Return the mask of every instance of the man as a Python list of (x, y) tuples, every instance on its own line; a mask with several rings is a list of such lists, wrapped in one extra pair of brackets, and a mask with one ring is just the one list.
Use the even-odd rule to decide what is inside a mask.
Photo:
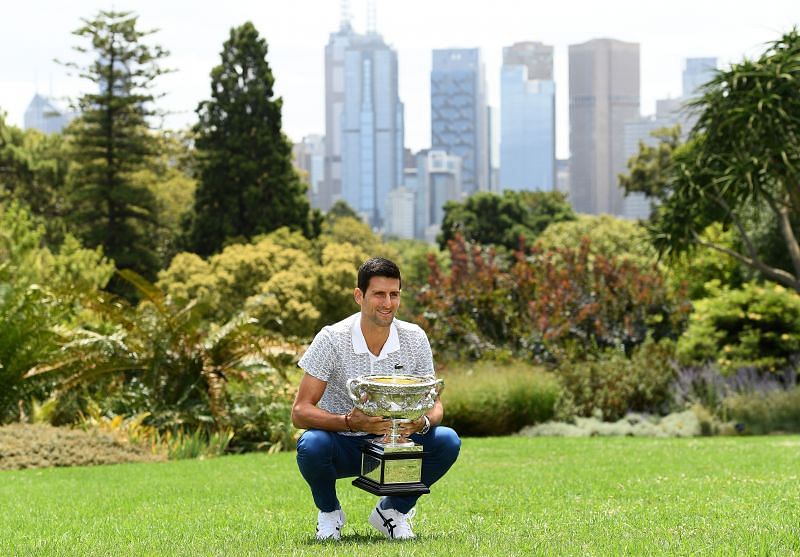
[[(305, 371), (292, 410), (292, 421), (296, 427), (307, 429), (297, 443), (297, 460), (301, 473), (310, 486), (315, 504), (319, 508), (316, 539), (340, 539), (345, 516), (337, 498), (335, 484), (337, 478), (356, 476), (360, 473), (361, 449), (365, 441), (383, 435), (390, 429), (391, 420), (367, 415), (355, 408), (346, 388), (348, 378), (377, 373), (390, 373), (402, 366), (403, 373), (432, 375), (434, 371), (431, 349), (426, 335), (420, 327), (394, 318), (400, 304), (401, 278), (397, 265), (383, 257), (367, 260), (359, 269), (354, 297), (361, 310), (347, 319), (321, 329), (298, 364)], [(437, 399), (432, 409), (418, 420), (403, 425), (402, 431), (423, 446), (426, 455), (423, 459), (421, 481), (429, 487), (443, 476), (457, 459), (461, 441), (452, 429), (440, 426), (443, 415), (443, 404)], [(414, 537), (410, 522), (418, 496), (384, 496), (369, 516), (369, 523), (389, 539), (408, 539)]]

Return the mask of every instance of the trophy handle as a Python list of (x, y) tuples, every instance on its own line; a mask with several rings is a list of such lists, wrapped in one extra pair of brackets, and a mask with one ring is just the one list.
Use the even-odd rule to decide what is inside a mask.
[(360, 402), (360, 397), (355, 391), (354, 385), (360, 384), (360, 378), (349, 378), (346, 383), (346, 388), (349, 395), (353, 402), (356, 403)]
[(434, 400), (440, 396), (445, 387), (443, 379), (439, 378), (436, 382), (432, 388), (431, 393)]

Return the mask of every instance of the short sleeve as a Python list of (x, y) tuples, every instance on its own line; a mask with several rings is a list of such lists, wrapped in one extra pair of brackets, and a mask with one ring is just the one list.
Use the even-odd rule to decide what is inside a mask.
[(321, 330), (316, 336), (307, 350), (298, 362), (298, 366), (310, 375), (323, 381), (328, 381), (335, 368), (335, 349), (332, 336), (327, 327)]

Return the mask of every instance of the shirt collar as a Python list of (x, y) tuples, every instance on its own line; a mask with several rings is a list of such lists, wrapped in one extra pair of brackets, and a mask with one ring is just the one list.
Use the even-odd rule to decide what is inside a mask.
[(380, 353), (377, 357), (369, 351), (367, 344), (360, 326), (361, 320), (361, 314), (357, 312), (351, 326), (352, 345), (354, 353), (359, 354), (367, 353), (377, 360), (385, 359), (389, 353), (394, 352), (400, 349), (399, 337), (395, 323), (391, 323), (389, 336), (382, 348)]

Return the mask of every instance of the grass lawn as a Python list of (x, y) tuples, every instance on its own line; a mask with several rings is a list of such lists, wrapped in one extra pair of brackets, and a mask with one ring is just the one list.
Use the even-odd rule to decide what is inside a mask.
[(458, 557), (472, 555), (800, 555), (800, 437), (762, 437), (752, 438), (654, 439), (630, 438), (513, 438), (465, 439), (459, 461), (444, 480), (419, 502), (414, 526), (419, 539), (409, 542), (387, 542), (365, 522), (375, 498), (341, 480), (338, 492), (348, 519), (342, 542), (321, 544), (313, 541), (316, 513), (310, 494), (295, 465), (294, 454), (232, 456), (212, 460), (0, 472), (0, 556), (15, 555), (185, 555), (199, 557), (209, 555), (413, 555)]

